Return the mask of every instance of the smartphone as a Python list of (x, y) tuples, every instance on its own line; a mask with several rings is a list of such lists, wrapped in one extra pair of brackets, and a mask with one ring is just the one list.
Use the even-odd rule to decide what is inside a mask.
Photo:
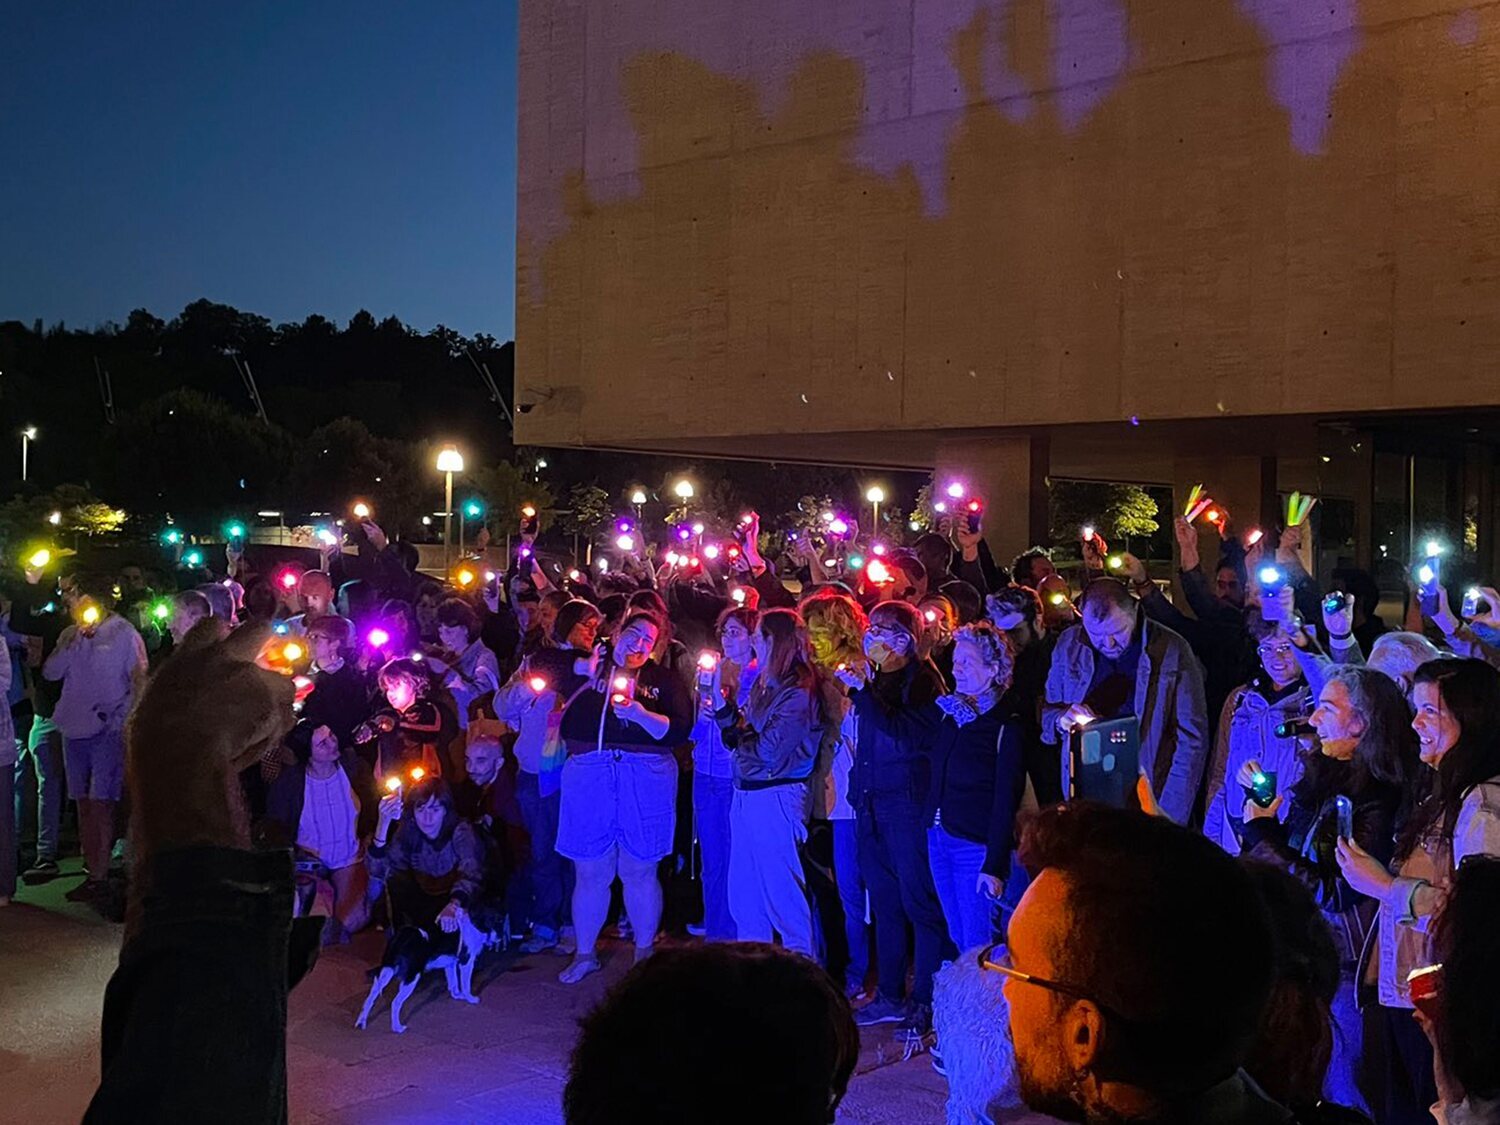
[(1443, 965), (1439, 963), (1413, 969), (1407, 976), (1407, 983), (1410, 997), (1415, 1007), (1430, 1020), (1436, 1020), (1440, 1004), (1443, 980)]
[(1465, 593), (1460, 612), (1462, 618), (1471, 619), (1489, 610), (1489, 606), (1477, 587), (1470, 587)]
[(1418, 581), (1418, 589), (1419, 607), (1424, 616), (1430, 617), (1438, 611), (1438, 592), (1441, 579), (1441, 561), (1439, 556), (1431, 555), (1422, 561), (1416, 569), (1415, 574)]
[(1262, 566), (1257, 573), (1257, 577), (1263, 598), (1276, 597), (1286, 583), (1286, 572), (1277, 566)]
[(1335, 806), (1338, 824), (1338, 834), (1341, 839), (1353, 839), (1353, 808), (1352, 801), (1347, 796), (1339, 795), (1335, 801)]
[(1140, 770), (1140, 744), (1139, 721), (1134, 715), (1118, 719), (1097, 720), (1070, 732), (1064, 792), (1072, 799), (1091, 799), (1119, 808), (1137, 808), (1137, 786)]
[(520, 534), (524, 536), (536, 536), (539, 531), (539, 513), (533, 505), (527, 504), (522, 506), (521, 513)]
[(1344, 596), (1342, 592), (1334, 591), (1325, 596), (1322, 607), (1324, 615), (1329, 615), (1341, 612), (1345, 606)]
[(1259, 808), (1268, 808), (1275, 800), (1277, 793), (1277, 771), (1271, 771), (1261, 770), (1252, 775), (1251, 784), (1245, 788), (1249, 797)]
[(700, 654), (697, 663), (697, 685), (700, 693), (706, 693), (712, 690), (713, 682), (719, 661), (719, 654), (710, 650), (706, 650)]
[(971, 534), (977, 534), (981, 531), (983, 506), (981, 501), (976, 498), (971, 498), (966, 505), (967, 532)]

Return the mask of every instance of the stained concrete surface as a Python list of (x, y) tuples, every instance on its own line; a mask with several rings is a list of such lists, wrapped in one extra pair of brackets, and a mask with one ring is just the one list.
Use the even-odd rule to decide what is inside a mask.
[[(561, 1094), (577, 1021), (625, 971), (629, 958), (623, 946), (609, 949), (605, 971), (572, 988), (554, 979), (565, 960), (554, 956), (519, 958), (486, 954), (475, 975), (478, 1007), (449, 1000), (440, 974), (429, 975), (405, 1009), (409, 1030), (401, 1036), (390, 1031), (388, 1001), (380, 1003), (363, 1033), (352, 1026), (368, 988), (366, 969), (378, 959), (383, 936), (368, 931), (348, 946), (328, 950), (292, 995), (287, 1029), (291, 1120), (311, 1123), (504, 1122), (508, 1125), (550, 1125), (561, 1121)], [(103, 990), (116, 960), (121, 929), (62, 896), (78, 883), (77, 860), (65, 865), (68, 875), (43, 887), (23, 887), (12, 907), (0, 908), (0, 1090), (4, 1090), (1, 1118), (42, 1124), (78, 1121), (96, 1084), (98, 1022)], [(922, 1055), (903, 1062), (893, 1027), (866, 1029), (859, 1067), (838, 1121), (861, 1125), (935, 1125), (944, 1121), (945, 1082)], [(1041, 1119), (1020, 1116), (1004, 1125), (1038, 1125)]]

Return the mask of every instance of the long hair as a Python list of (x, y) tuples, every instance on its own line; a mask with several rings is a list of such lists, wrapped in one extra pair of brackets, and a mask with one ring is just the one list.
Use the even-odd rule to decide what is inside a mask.
[(1355, 773), (1390, 785), (1408, 786), (1414, 774), (1414, 766), (1417, 760), (1415, 735), (1411, 728), (1411, 711), (1401, 688), (1391, 677), (1367, 667), (1346, 665), (1331, 669), (1326, 682), (1343, 684), (1348, 692), (1351, 706), (1364, 720), (1365, 727), (1355, 752)]
[(1412, 685), (1435, 684), (1443, 705), (1459, 727), (1459, 737), (1437, 765), (1435, 788), (1413, 817), (1398, 846), (1397, 856), (1407, 857), (1435, 827), (1443, 841), (1451, 842), (1465, 796), (1473, 787), (1500, 774), (1500, 672), (1483, 660), (1446, 658), (1427, 662), (1416, 671)]
[(825, 589), (803, 599), (798, 608), (804, 620), (809, 642), (810, 658), (815, 667), (829, 675), (841, 664), (853, 664), (863, 660), (863, 635), (868, 626), (868, 618), (857, 602), (850, 596), (830, 589)]
[(794, 685), (810, 691), (814, 685), (814, 674), (807, 656), (807, 644), (805, 628), (802, 618), (793, 609), (777, 608), (761, 613), (757, 628), (772, 644), (756, 685), (755, 692), (768, 694), (784, 687)]

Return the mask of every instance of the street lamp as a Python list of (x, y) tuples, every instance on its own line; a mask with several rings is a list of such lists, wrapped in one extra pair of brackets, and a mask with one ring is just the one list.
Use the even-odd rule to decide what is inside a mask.
[(33, 425), (25, 428), (22, 432), (22, 455), (21, 459), (22, 473), (21, 479), (23, 484), (28, 480), (28, 473), (29, 443), (37, 439), (38, 429)]
[(693, 483), (684, 477), (676, 483), (673, 490), (675, 495), (680, 499), (684, 501), (691, 500), (695, 494)]
[(886, 498), (884, 491), (880, 486), (871, 486), (866, 492), (866, 499), (872, 506), (873, 511), (872, 530), (872, 535), (878, 534), (879, 508)]
[(451, 566), (451, 531), (453, 475), (464, 471), (464, 459), (452, 443), (443, 445), (436, 459), (436, 469), (445, 475), (444, 541), (444, 574)]
[(48, 523), (55, 527), (60, 526), (62, 519), (62, 513), (59, 511), (53, 511), (48, 517)]

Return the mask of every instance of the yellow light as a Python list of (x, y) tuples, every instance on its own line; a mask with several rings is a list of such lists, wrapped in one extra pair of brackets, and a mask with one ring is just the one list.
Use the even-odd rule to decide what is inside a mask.
[(1052, 593), (1049, 598), (1050, 603), (1055, 606), (1060, 606), (1064, 604), (1066, 600), (1065, 596), (1060, 593)]
[(1107, 563), (1111, 569), (1120, 569), (1124, 564), (1124, 560), (1122, 556), (1117, 555), (1113, 555), (1108, 558)]
[(39, 569), (45, 567), (51, 561), (51, 552), (44, 548), (38, 550), (29, 557), (28, 561), (28, 565), (34, 569)]
[(529, 504), (525, 504), (521, 509), (521, 513), (523, 517), (529, 520), (535, 518), (537, 514), (536, 508)]
[(412, 781), (416, 782), (422, 780), (425, 776), (425, 769), (419, 766), (411, 769), (410, 774)]
[(867, 502), (874, 504), (884, 503), (886, 497), (883, 489), (878, 486), (872, 486), (867, 490), (866, 497)]
[(90, 626), (97, 624), (100, 619), (100, 611), (97, 606), (89, 605), (83, 609), (81, 617), (84, 624)]
[(357, 519), (364, 520), (369, 518), (371, 514), (371, 508), (366, 504), (361, 502), (355, 504), (352, 510), (354, 515)]
[(462, 586), (467, 586), (473, 583), (475, 579), (475, 575), (473, 571), (466, 568), (459, 571), (457, 577), (458, 583)]
[(675, 484), (673, 489), (674, 493), (679, 499), (686, 500), (691, 499), (695, 494), (695, 490), (693, 484), (686, 479), (682, 479)]
[(464, 459), (455, 446), (451, 444), (447, 444), (440, 450), (436, 462), (437, 471), (444, 473), (460, 473), (464, 471)]
[(283, 649), (283, 655), (286, 660), (290, 662), (294, 662), (301, 659), (304, 654), (304, 649), (298, 642), (288, 642)]
[(402, 783), (399, 777), (393, 776), (386, 779), (385, 786), (388, 792), (395, 793), (401, 789)]

